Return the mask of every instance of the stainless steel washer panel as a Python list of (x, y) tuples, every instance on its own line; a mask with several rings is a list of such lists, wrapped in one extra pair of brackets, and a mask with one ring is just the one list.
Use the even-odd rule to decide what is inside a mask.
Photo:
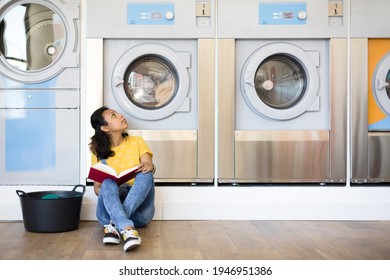
[(390, 180), (390, 133), (386, 132), (369, 132), (368, 135), (368, 156), (369, 170), (368, 168), (369, 180), (371, 182), (389, 182)]
[(264, 182), (326, 182), (330, 177), (329, 154), (329, 130), (298, 130), (288, 131), (284, 130), (282, 131), (236, 131), (235, 136), (236, 145), (235, 150), (235, 177), (238, 181), (245, 182), (245, 180)]

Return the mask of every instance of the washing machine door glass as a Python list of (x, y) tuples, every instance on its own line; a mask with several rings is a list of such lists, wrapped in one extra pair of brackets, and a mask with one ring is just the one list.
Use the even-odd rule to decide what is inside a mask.
[(271, 107), (277, 109), (285, 109), (290, 108), (297, 104), (305, 94), (307, 81), (305, 73), (301, 65), (294, 58), (284, 55), (275, 55), (268, 58), (261, 63), (256, 72), (254, 79), (255, 89), (259, 98), (266, 104)]
[(390, 53), (387, 53), (381, 60), (378, 64), (375, 70), (373, 78), (373, 90), (374, 96), (378, 104), (382, 110), (384, 112), (388, 115), (390, 115), (390, 58)]
[(389, 70), (386, 76), (386, 84), (385, 88), (386, 90), (387, 96), (390, 100), (390, 70)]
[(66, 40), (66, 34), (64, 25), (58, 14), (46, 6), (34, 3), (29, 3), (20, 5), (14, 7), (6, 13), (0, 24), (0, 32), (1, 40), (0, 51), (5, 60), (11, 67), (24, 71), (34, 71), (43, 69), (54, 63), (61, 54), (64, 48)]
[(157, 56), (145, 56), (134, 61), (126, 70), (124, 80), (125, 80), (124, 87), (125, 92), (129, 100), (138, 107), (151, 110), (162, 108), (171, 102), (174, 98), (177, 92), (178, 85), (177, 84), (177, 74), (172, 64), (167, 60)]

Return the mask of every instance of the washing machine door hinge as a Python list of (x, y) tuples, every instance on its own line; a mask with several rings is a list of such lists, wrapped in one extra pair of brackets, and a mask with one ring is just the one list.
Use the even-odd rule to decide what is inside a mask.
[(317, 51), (306, 51), (306, 53), (310, 56), (314, 63), (317, 68), (320, 67), (320, 53)]
[(74, 19), (79, 19), (80, 17), (80, 5), (78, 4), (67, 4), (66, 7), (70, 13), (70, 16)]
[(308, 111), (320, 111), (320, 98), (321, 97), (317, 96), (316, 97), (312, 104), (307, 110)]
[(186, 97), (182, 104), (177, 110), (177, 112), (190, 112), (190, 97)]
[(71, 68), (75, 67), (76, 68), (80, 66), (79, 64), (80, 58), (78, 51), (77, 53), (68, 54), (70, 55), (66, 58), (64, 58), (65, 60), (63, 66), (63, 67), (67, 67)]
[(191, 54), (188, 52), (177, 52), (178, 55), (182, 60), (183, 61), (186, 68), (190, 68), (191, 66)]

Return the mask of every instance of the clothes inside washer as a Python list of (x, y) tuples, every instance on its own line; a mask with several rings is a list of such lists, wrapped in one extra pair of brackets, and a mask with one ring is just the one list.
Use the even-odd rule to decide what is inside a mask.
[(169, 78), (160, 84), (155, 87), (155, 98), (157, 103), (156, 107), (160, 107), (164, 105), (169, 102), (170, 99), (172, 98), (174, 86), (174, 82), (172, 77), (169, 77)]

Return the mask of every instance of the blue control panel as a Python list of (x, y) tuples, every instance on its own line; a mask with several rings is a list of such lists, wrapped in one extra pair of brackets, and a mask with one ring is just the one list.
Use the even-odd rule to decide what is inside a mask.
[(127, 23), (130, 25), (174, 25), (174, 4), (170, 3), (127, 3)]
[(259, 3), (259, 25), (302, 25), (306, 24), (306, 20), (307, 10), (306, 3)]

